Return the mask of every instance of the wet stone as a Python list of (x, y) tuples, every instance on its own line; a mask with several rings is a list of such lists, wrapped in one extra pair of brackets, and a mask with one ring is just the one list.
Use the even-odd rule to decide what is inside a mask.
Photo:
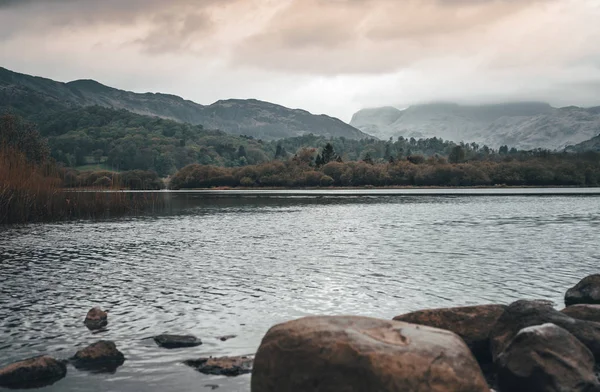
[(125, 359), (124, 355), (116, 347), (115, 343), (111, 341), (99, 341), (83, 349), (79, 350), (71, 360), (74, 366), (79, 369), (91, 370), (103, 372), (113, 372), (124, 363)]
[(162, 335), (158, 335), (153, 338), (157, 345), (164, 348), (169, 349), (183, 348), (190, 347), (194, 347), (202, 345), (202, 340), (192, 335), (174, 335), (164, 334)]
[(52, 384), (65, 377), (67, 371), (65, 362), (57, 360), (48, 356), (40, 356), (13, 363), (1, 369), (0, 370), (0, 386), (8, 388), (18, 389), (41, 388)]
[(108, 323), (107, 318), (108, 314), (104, 311), (97, 307), (93, 307), (87, 314), (84, 323), (88, 329), (93, 330), (98, 330), (106, 327)]
[(253, 358), (244, 356), (237, 356), (235, 357), (225, 357), (215, 358), (211, 357), (207, 358), (201, 358), (194, 360), (190, 360), (183, 362), (187, 365), (194, 368), (201, 373), (212, 375), (235, 376), (250, 373), (252, 370), (253, 362)]

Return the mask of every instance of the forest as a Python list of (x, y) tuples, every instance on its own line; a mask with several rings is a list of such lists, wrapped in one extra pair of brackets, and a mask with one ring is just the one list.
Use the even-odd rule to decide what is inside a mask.
[[(290, 159), (302, 148), (319, 148), (331, 143), (343, 161), (361, 160), (387, 161), (391, 157), (399, 157), (417, 154), (428, 156), (436, 154), (444, 156), (448, 155), (454, 143), (436, 138), (417, 140), (413, 138), (382, 141), (375, 139), (356, 140), (344, 138), (330, 139), (312, 134), (268, 142), (242, 135), (236, 136), (217, 130), (208, 130), (199, 125), (195, 126), (164, 119), (140, 115), (126, 111), (93, 106), (63, 110), (41, 110), (35, 114), (24, 115), (26, 119), (37, 124), (40, 135), (48, 139), (51, 157), (65, 168), (80, 169), (93, 168), (113, 171), (134, 170), (153, 170), (161, 177), (172, 175), (178, 170), (192, 163), (226, 167), (237, 167), (267, 163), (275, 159), (280, 160)], [(466, 147), (467, 151), (474, 154), (490, 152), (487, 147), (474, 144)]]
[(419, 139), (400, 137), (394, 140), (327, 138), (313, 134), (267, 142), (242, 135), (234, 136), (220, 131), (132, 113), (99, 107), (88, 107), (58, 111), (39, 112), (36, 116), (39, 126), (15, 115), (3, 115), (4, 144), (19, 142), (12, 147), (24, 153), (28, 161), (40, 166), (51, 167), (62, 188), (160, 189), (166, 186), (174, 189), (224, 187), (285, 187), (442, 186), (598, 186), (600, 182), (600, 155), (593, 152), (566, 153), (542, 150), (522, 151), (506, 146), (495, 149), (473, 143), (456, 143), (437, 138)]

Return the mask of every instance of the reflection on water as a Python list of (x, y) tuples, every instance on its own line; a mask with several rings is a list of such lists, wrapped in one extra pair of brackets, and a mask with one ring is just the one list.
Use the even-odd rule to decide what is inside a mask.
[[(114, 340), (128, 359), (115, 374), (92, 374), (70, 368), (67, 377), (43, 391), (211, 391), (210, 384), (220, 385), (219, 391), (249, 391), (249, 376), (231, 379), (202, 375), (180, 363), (184, 360), (209, 355), (237, 355), (254, 353), (265, 331), (275, 323), (310, 314), (357, 314), (387, 318), (419, 308), (498, 302), (507, 303), (518, 298), (548, 298), (560, 305), (566, 289), (590, 273), (597, 273), (600, 257), (597, 242), (600, 225), (600, 196), (386, 196), (380, 195), (338, 196), (326, 195), (228, 196), (196, 193), (166, 194), (168, 209), (159, 215), (102, 221), (31, 225), (0, 230), (0, 365), (45, 352), (66, 359), (79, 348), (100, 339)], [(148, 337), (163, 333), (192, 333), (203, 339), (204, 344), (193, 349), (161, 350)], [(95, 304), (109, 309), (109, 331), (94, 335), (82, 325), (86, 311)], [(232, 334), (239, 337), (221, 343), (216, 337)]]

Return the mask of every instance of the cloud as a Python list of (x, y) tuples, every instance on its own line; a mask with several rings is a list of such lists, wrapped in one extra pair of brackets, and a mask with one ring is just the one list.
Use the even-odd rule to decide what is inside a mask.
[(165, 91), (204, 103), (231, 97), (253, 97), (349, 119), (353, 111), (368, 106), (399, 104), (442, 99), (466, 102), (517, 99), (539, 99), (558, 104), (600, 104), (596, 87), (600, 81), (600, 31), (597, 27), (600, 14), (600, 0), (170, 0), (0, 0), (0, 65), (20, 71), (59, 79), (94, 78), (106, 84), (136, 91)]

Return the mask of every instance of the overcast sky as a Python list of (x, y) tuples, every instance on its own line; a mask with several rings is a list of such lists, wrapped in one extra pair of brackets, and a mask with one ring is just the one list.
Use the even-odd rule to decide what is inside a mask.
[(318, 113), (327, 113), (347, 121), (360, 108), (388, 105), (400, 107), (419, 102), (449, 100), (469, 103), (514, 100), (543, 100), (555, 105), (600, 105), (600, 0), (169, 0), (0, 0), (0, 65), (16, 71), (67, 81), (89, 77), (114, 87), (140, 92), (167, 92), (204, 104), (227, 98), (256, 98)]

